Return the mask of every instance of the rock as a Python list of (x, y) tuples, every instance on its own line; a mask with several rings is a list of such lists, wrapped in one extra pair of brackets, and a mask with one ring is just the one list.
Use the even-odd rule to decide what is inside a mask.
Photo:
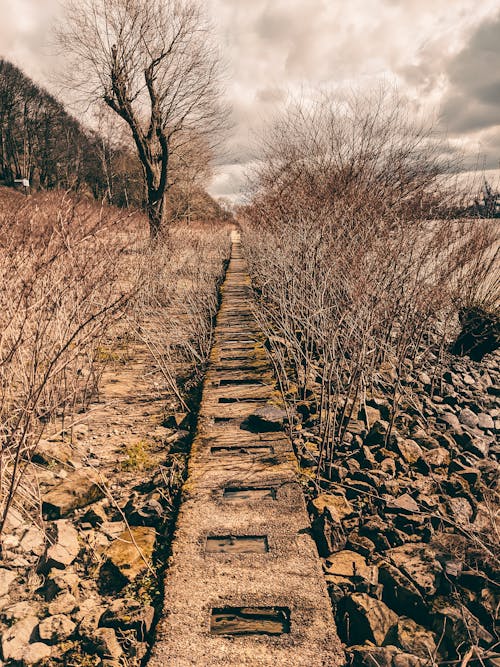
[(117, 539), (112, 542), (106, 552), (106, 561), (101, 568), (101, 581), (113, 589), (119, 589), (136, 579), (138, 575), (144, 572), (151, 561), (156, 538), (156, 531), (149, 527), (132, 527), (119, 535)]
[(22, 660), (24, 652), (30, 641), (38, 624), (38, 618), (34, 616), (29, 616), (20, 620), (4, 631), (1, 637), (2, 654), (5, 661), (11, 660), (18, 661)]
[(20, 548), (24, 552), (33, 554), (39, 556), (43, 554), (45, 547), (45, 537), (43, 531), (36, 526), (31, 526), (24, 534), (20, 541)]
[(152, 606), (145, 605), (135, 600), (126, 598), (114, 600), (101, 618), (100, 625), (104, 627), (118, 628), (122, 630), (126, 630), (133, 629), (136, 633), (139, 640), (143, 641), (151, 630), (155, 611)]
[(378, 647), (368, 646), (351, 646), (348, 651), (352, 658), (350, 663), (351, 667), (423, 667), (430, 663), (426, 660), (425, 662), (416, 656), (405, 653), (393, 646)]
[(437, 598), (432, 605), (433, 613), (432, 622), (433, 628), (439, 636), (444, 635), (452, 647), (461, 646), (469, 646), (475, 643), (479, 643), (486, 646), (490, 645), (494, 640), (491, 634), (483, 627), (475, 616), (464, 606), (455, 606), (451, 602), (444, 598)]
[(406, 493), (396, 498), (389, 498), (386, 503), (386, 511), (390, 513), (398, 513), (411, 514), (419, 511), (419, 506), (413, 498), (408, 494)]
[(375, 599), (364, 593), (356, 593), (344, 599), (339, 603), (340, 632), (347, 643), (359, 643), (369, 640), (379, 646), (383, 644), (388, 634), (398, 621), (398, 616), (382, 601)]
[(35, 463), (43, 465), (49, 465), (53, 462), (65, 464), (72, 459), (73, 453), (71, 446), (69, 444), (62, 442), (50, 442), (46, 440), (40, 440), (31, 459)]
[(442, 570), (442, 566), (437, 560), (433, 551), (428, 544), (422, 543), (406, 544), (389, 550), (386, 555), (391, 561), (400, 571), (405, 573), (414, 584), (426, 595), (430, 596), (435, 595), (441, 578)]
[(387, 421), (383, 420), (377, 420), (372, 426), (368, 434), (365, 439), (365, 445), (381, 445), (385, 444), (390, 425)]
[(14, 582), (17, 577), (17, 571), (11, 570), (4, 568), (0, 568), (0, 597), (8, 594), (10, 586)]
[(109, 521), (105, 509), (101, 503), (95, 503), (91, 506), (90, 506), (81, 519), (82, 522), (87, 523), (94, 527), (100, 526), (104, 522)]
[(477, 426), (484, 430), (494, 430), (495, 426), (493, 418), (489, 414), (485, 413), (480, 413), (477, 415), (478, 421)]
[(477, 415), (473, 411), (468, 408), (465, 408), (460, 411), (458, 415), (459, 422), (471, 428), (475, 428), (478, 424), (479, 419)]
[(462, 497), (453, 497), (448, 499), (447, 503), (451, 514), (456, 523), (462, 526), (470, 524), (473, 514), (473, 509), (469, 501)]
[(43, 514), (46, 519), (58, 519), (63, 518), (71, 514), (76, 509), (82, 508), (99, 500), (105, 495), (95, 476), (91, 469), (82, 469), (73, 472), (60, 484), (42, 497), (42, 508)]
[(105, 659), (117, 660), (122, 656), (123, 651), (117, 639), (115, 632), (112, 628), (100, 628), (95, 631), (92, 639), (95, 645), (95, 650), (98, 655)]
[(75, 596), (69, 592), (61, 592), (48, 606), (48, 610), (50, 615), (52, 616), (60, 614), (70, 614), (74, 610), (77, 605), (77, 602)]
[(314, 514), (319, 515), (323, 513), (327, 509), (331, 519), (339, 523), (344, 519), (354, 514), (354, 506), (342, 495), (335, 495), (328, 493), (323, 493), (311, 501), (311, 507)]
[(449, 451), (446, 449), (439, 446), (435, 448), (424, 452), (423, 457), (424, 460), (431, 469), (446, 467), (450, 464), (451, 459)]
[(106, 609), (105, 607), (99, 604), (99, 600), (93, 598), (84, 601), (74, 616), (74, 617), (78, 623), (78, 632), (80, 636), (91, 639), (94, 635), (96, 629), (99, 627), (100, 621)]
[(50, 658), (52, 651), (51, 647), (44, 643), (40, 642), (36, 642), (28, 645), (25, 649), (22, 655), (23, 664), (28, 665), (32, 665), (37, 664), (42, 661)]
[(402, 614), (415, 613), (419, 614), (424, 609), (425, 605), (422, 595), (410, 578), (391, 563), (380, 558), (376, 563), (379, 569), (379, 578), (384, 587), (384, 598), (390, 605), (394, 609)]
[(347, 546), (351, 547), (351, 550), (358, 552), (362, 555), (366, 557), (374, 553), (375, 549), (375, 545), (370, 539), (365, 536), (361, 536), (358, 531), (355, 530), (350, 532), (347, 541)]
[(59, 642), (69, 638), (75, 630), (76, 624), (69, 618), (61, 613), (56, 615), (47, 617), (41, 621), (38, 628), (38, 632), (41, 639), (53, 643)]
[(45, 555), (44, 569), (48, 570), (52, 568), (63, 569), (72, 563), (78, 555), (80, 548), (78, 538), (78, 533), (69, 520), (61, 519), (54, 522), (53, 525), (55, 532), (53, 543), (48, 548)]
[(465, 451), (469, 452), (481, 458), (487, 458), (489, 454), (490, 446), (489, 442), (484, 438), (481, 431), (464, 430), (460, 436), (455, 436), (455, 438)]
[(365, 420), (367, 427), (369, 428), (376, 422), (381, 420), (381, 413), (379, 409), (369, 406), (365, 406), (360, 412), (360, 418)]
[(369, 566), (363, 556), (355, 552), (347, 550), (344, 550), (333, 554), (326, 558), (324, 568), (327, 575), (331, 575), (349, 578), (354, 577), (360, 577), (371, 583), (377, 583), (378, 579), (378, 571), (376, 566)]
[(403, 459), (409, 464), (413, 464), (417, 462), (422, 456), (423, 452), (422, 448), (413, 440), (409, 439), (403, 439), (399, 438), (397, 442), (397, 447)]
[(265, 405), (264, 407), (258, 408), (242, 422), (240, 427), (244, 430), (247, 430), (258, 433), (263, 432), (276, 432), (282, 430), (284, 424), (288, 416), (286, 410), (277, 407), (272, 405)]
[(62, 571), (56, 568), (50, 571), (46, 580), (45, 591), (46, 599), (50, 601), (54, 599), (59, 594), (63, 592), (70, 592), (76, 597), (78, 597), (78, 591), (80, 582), (80, 578), (76, 573), (68, 571)]
[(462, 430), (460, 422), (457, 416), (453, 413), (450, 412), (446, 412), (440, 416), (439, 421), (440, 421), (450, 426), (452, 430), (460, 434)]
[(396, 645), (407, 653), (413, 654), (427, 660), (431, 657), (436, 655), (436, 646), (435, 635), (430, 631), (419, 625), (413, 619), (403, 617), (398, 620), (397, 625), (390, 631), (387, 643)]

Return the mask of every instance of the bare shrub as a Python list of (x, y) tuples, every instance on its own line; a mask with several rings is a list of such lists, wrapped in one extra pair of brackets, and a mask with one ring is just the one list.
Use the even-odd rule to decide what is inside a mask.
[(97, 387), (100, 374), (99, 347), (110, 326), (123, 312), (134, 286), (129, 281), (125, 267), (125, 252), (133, 236), (126, 230), (132, 223), (131, 218), (61, 194), (53, 193), (28, 199), (9, 197), (0, 214), (0, 278), (3, 286), (0, 295), (0, 535), (4, 532), (10, 508), (16, 505), (21, 512), (36, 514), (38, 503), (37, 491), (28, 472), (31, 459), (41, 436), (49, 423), (60, 420), (61, 428), (79, 411), (86, 408)]
[(156, 368), (166, 385), (175, 395), (183, 408), (187, 410), (186, 396), (202, 377), (212, 347), (213, 323), (218, 307), (218, 289), (223, 278), (225, 265), (230, 253), (229, 226), (216, 224), (196, 225), (175, 225), (144, 253), (141, 264), (138, 268), (141, 278), (141, 287), (134, 302), (134, 307), (130, 317), (132, 325), (137, 334), (146, 344), (154, 360)]
[(444, 216), (455, 192), (443, 175), (452, 167), (441, 144), (433, 140), (432, 132), (411, 122), (397, 99), (370, 104), (362, 97), (339, 105), (326, 98), (311, 107), (295, 106), (276, 124), (266, 141), (262, 165), (255, 177), (252, 204), (245, 210), (244, 237), (256, 289), (259, 293), (259, 315), (282, 372), (282, 386), (298, 400), (313, 396), (318, 405), (322, 440), (317, 468), (318, 475), (331, 475), (336, 445), (343, 440), (351, 417), (357, 417), (368, 396), (391, 395), (391, 428), (401, 407), (410, 404), (418, 411), (420, 405), (401, 381), (410, 369), (416, 370), (431, 348), (441, 352), (457, 326), (457, 313), (472, 288), (479, 290), (491, 262), (491, 249), (498, 240), (498, 229), (471, 222), (431, 217), (437, 213)]

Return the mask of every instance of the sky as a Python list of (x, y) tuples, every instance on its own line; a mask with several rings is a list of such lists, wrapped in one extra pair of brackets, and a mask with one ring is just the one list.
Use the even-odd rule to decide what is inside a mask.
[[(206, 0), (203, 4), (212, 20), (227, 71), (226, 96), (232, 108), (232, 128), (223, 157), (217, 167), (211, 190), (214, 195), (236, 199), (244, 186), (244, 171), (254, 159), (256, 143), (264, 125), (294, 96), (321, 87), (331, 89), (359, 88), (369, 90), (383, 81), (394, 85), (418, 107), (434, 119), (438, 128), (473, 161), (488, 169), (498, 168), (500, 159), (500, 0)], [(51, 26), (60, 14), (64, 0), (0, 0), (0, 55), (12, 61), (38, 82), (51, 88), (52, 74), (59, 67), (60, 59), (51, 43)]]

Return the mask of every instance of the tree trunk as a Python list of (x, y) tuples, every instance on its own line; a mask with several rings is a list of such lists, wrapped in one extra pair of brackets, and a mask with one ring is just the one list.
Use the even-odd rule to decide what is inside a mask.
[(149, 219), (150, 233), (150, 238), (153, 242), (157, 240), (161, 232), (165, 218), (165, 193), (159, 194), (156, 189), (148, 188), (148, 192), (147, 211)]

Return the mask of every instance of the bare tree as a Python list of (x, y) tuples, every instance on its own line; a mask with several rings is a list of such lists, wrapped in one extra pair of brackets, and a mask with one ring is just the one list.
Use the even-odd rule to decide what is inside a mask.
[(213, 147), (219, 136), (228, 112), (221, 100), (221, 73), (220, 58), (211, 40), (210, 26), (196, 2), (189, 0), (70, 0), (65, 24), (58, 32), (59, 43), (73, 60), (70, 77), (71, 85), (84, 94), (87, 100), (104, 100), (129, 126), (144, 173), (146, 203), (152, 238), (157, 237), (166, 219), (166, 195), (170, 186), (169, 167), (178, 134), (188, 135), (194, 133)]

